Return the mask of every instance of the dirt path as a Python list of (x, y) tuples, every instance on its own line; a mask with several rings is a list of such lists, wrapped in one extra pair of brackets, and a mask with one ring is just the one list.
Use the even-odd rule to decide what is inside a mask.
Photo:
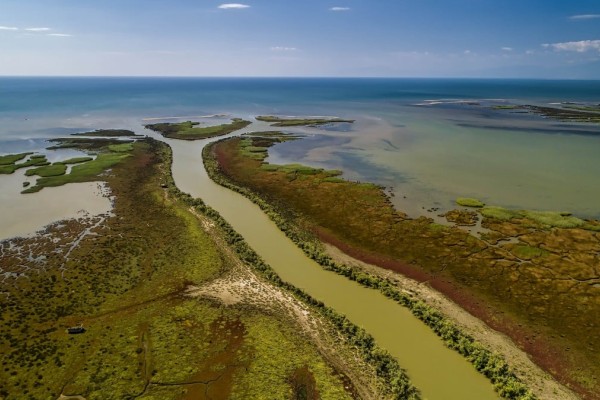
[(261, 309), (271, 310), (288, 319), (296, 321), (303, 332), (312, 339), (324, 357), (339, 371), (346, 375), (353, 387), (346, 387), (346, 389), (357, 394), (362, 399), (368, 400), (380, 398), (377, 383), (369, 378), (375, 374), (371, 367), (365, 363), (356, 351), (347, 348), (342, 337), (333, 335), (331, 326), (302, 303), (290, 294), (265, 281), (255, 274), (249, 267), (242, 263), (225, 241), (212, 221), (191, 209), (190, 210), (201, 222), (204, 230), (211, 235), (216, 244), (233, 265), (228, 273), (212, 282), (201, 287), (189, 286), (186, 291), (187, 295), (194, 297), (200, 296), (215, 299), (226, 305), (232, 305), (240, 303), (257, 306)]
[(502, 355), (514, 370), (516, 374), (540, 399), (573, 400), (580, 399), (576, 394), (554, 380), (552, 376), (545, 372), (531, 361), (527, 354), (518, 348), (507, 336), (492, 329), (483, 322), (470, 314), (436, 290), (432, 288), (426, 283), (421, 283), (389, 270), (384, 269), (371, 264), (367, 264), (344, 253), (335, 246), (324, 243), (326, 253), (337, 262), (361, 269), (374, 275), (388, 279), (396, 284), (399, 289), (410, 292), (434, 308), (438, 310), (459, 326), (464, 332), (472, 336), (478, 341)]

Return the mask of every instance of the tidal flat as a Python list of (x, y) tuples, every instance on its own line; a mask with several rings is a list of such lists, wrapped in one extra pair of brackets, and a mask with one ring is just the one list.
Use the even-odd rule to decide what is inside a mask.
[(500, 208), (483, 208), (479, 217), (490, 233), (481, 237), (474, 236), (459, 228), (440, 225), (425, 217), (413, 219), (394, 209), (382, 188), (376, 185), (338, 180), (331, 182), (327, 171), (301, 166), (295, 168), (266, 164), (258, 156), (277, 141), (263, 138), (241, 139), (235, 138), (217, 144), (214, 149), (221, 173), (236, 184), (248, 188), (271, 204), (294, 226), (300, 226), (305, 234), (335, 245), (352, 256), (427, 282), (485, 321), (491, 326), (508, 334), (546, 370), (587, 398), (596, 398), (600, 363), (595, 351), (600, 344), (597, 322), (600, 308), (597, 292), (600, 288), (595, 267), (600, 263), (596, 254), (599, 248), (598, 221), (585, 221), (560, 213), (520, 212), (501, 212)]

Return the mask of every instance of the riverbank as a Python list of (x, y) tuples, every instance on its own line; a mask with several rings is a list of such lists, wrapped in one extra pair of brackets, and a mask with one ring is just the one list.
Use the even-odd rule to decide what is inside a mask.
[[(292, 187), (296, 197), (296, 199), (306, 198), (308, 197), (310, 198), (309, 192), (298, 197), (298, 193), (303, 191), (302, 190), (302, 183), (298, 184), (296, 183), (299, 181), (304, 181), (305, 185), (307, 181), (310, 181), (315, 182), (314, 179), (315, 177), (319, 179), (321, 178), (317, 172), (308, 173), (302, 174), (292, 174), (291, 179), (288, 171), (288, 174), (279, 174), (279, 175), (284, 177), (283, 181), (278, 181), (275, 185), (269, 186), (262, 186), (263, 192), (261, 193), (265, 194), (265, 192), (269, 193), (271, 197), (270, 198), (274, 200), (277, 198), (277, 194), (276, 196), (275, 193), (280, 194), (282, 193), (277, 191), (278, 190), (286, 190), (281, 188), (286, 186), (288, 187)], [(243, 172), (244, 179), (252, 179), (248, 177), (253, 174), (257, 169), (259, 165), (260, 167), (260, 161), (253, 160), (252, 163), (254, 163), (258, 166), (254, 167), (249, 164), (244, 162), (244, 174)], [(339, 196), (336, 196), (337, 199), (345, 204), (352, 201), (352, 195), (345, 194), (339, 194)], [(439, 239), (439, 233), (447, 233), (446, 228), (442, 227), (435, 226), (435, 224), (431, 227), (434, 232), (434, 234), (436, 230), (438, 234), (438, 241)], [(296, 213), (290, 212), (290, 207), (286, 207), (284, 211), (288, 217), (292, 215), (296, 217), (300, 214), (301, 216), (302, 212), (298, 212), (298, 209), (296, 209)], [(321, 195), (317, 197), (321, 200), (319, 202), (321, 206), (325, 204), (327, 204), (328, 200), (327, 195), (323, 195), (323, 193), (321, 193)], [(315, 228), (313, 227), (315, 226), (310, 224), (312, 223), (313, 225), (315, 221), (314, 217), (316, 216), (313, 214), (309, 214), (313, 216), (311, 221), (307, 221), (303, 218), (302, 220), (306, 227), (307, 226)], [(274, 175), (272, 174), (276, 174), (276, 172), (274, 172), (272, 168), (262, 168), (260, 173), (257, 174), (266, 174), (268, 173), (264, 171), (270, 170), (269, 174)], [(539, 337), (533, 336), (533, 342), (531, 337), (532, 336), (529, 336), (527, 341), (532, 342), (534, 344), (539, 343)], [(320, 185), (317, 183), (310, 184), (309, 182), (308, 186), (313, 188), (320, 187), (322, 188), (324, 185)], [(294, 205), (294, 200), (287, 198), (285, 204), (290, 205)], [(527, 329), (525, 328), (515, 332), (513, 331), (513, 335), (516, 333), (521, 334), (527, 331)], [(587, 376), (589, 376), (590, 370), (584, 370), (584, 372), (578, 377), (580, 378), (587, 373)], [(371, 220), (373, 224), (377, 225), (377, 221), (376, 219), (374, 220), (363, 216), (366, 220)], [(496, 319), (496, 324), (500, 324), (504, 322), (504, 317), (503, 319), (497, 320)], [(230, 173), (231, 175), (231, 170), (227, 170), (227, 168), (232, 165), (231, 164), (224, 167), (225, 171)], [(435, 285), (436, 281), (432, 278), (429, 282)], [(428, 224), (424, 221), (420, 221), (426, 228)], [(338, 207), (334, 210), (339, 214), (340, 212), (339, 207)], [(284, 224), (290, 222), (289, 218), (284, 220), (287, 221), (282, 223)], [(235, 153), (235, 150), (231, 150), (232, 152), (227, 153), (230, 155)], [(270, 187), (271, 191), (265, 191), (266, 187)], [(426, 275), (425, 280), (429, 278), (431, 278), (431, 276)], [(331, 191), (332, 190), (336, 190), (330, 187), (332, 186), (328, 184), (327, 186), (329, 186)], [(581, 371), (577, 371), (573, 370), (569, 372), (576, 372), (581, 373)], [(362, 229), (359, 227), (355, 227), (351, 229)], [(528, 351), (531, 350), (531, 347), (526, 347)], [(450, 239), (452, 236), (450, 238), (445, 235), (443, 236), (446, 236), (446, 240)], [(231, 143), (236, 140), (234, 139), (235, 140), (230, 140), (229, 143)], [(363, 204), (363, 212), (365, 208), (365, 204)], [(440, 282), (439, 276), (437, 280), (439, 284)], [(518, 248), (519, 252), (520, 251), (524, 249)], [(539, 335), (539, 332), (535, 332), (536, 335)], [(464, 238), (468, 240), (468, 235)], [(534, 257), (529, 257), (529, 258), (528, 262), (531, 258), (536, 258)], [(423, 278), (425, 277), (421, 276), (421, 280), (425, 279)], [(220, 158), (218, 159), (221, 161), (224, 159)], [(460, 233), (454, 232), (454, 233), (455, 235)], [(239, 175), (235, 177), (239, 179)], [(556, 369), (552, 372), (556, 373)], [(564, 374), (561, 378), (565, 378)], [(231, 145), (232, 146), (234, 146), (230, 148), (235, 148), (235, 146)], [(369, 206), (366, 206), (367, 209), (369, 209)], [(544, 350), (541, 348), (539, 348), (539, 350)], [(306, 186), (304, 186), (304, 189), (306, 189)], [(356, 190), (360, 190), (358, 187)], [(377, 260), (377, 258), (372, 258), (376, 260)], [(440, 287), (436, 287), (437, 290)], [(545, 366), (548, 367), (547, 363)], [(380, 258), (379, 258), (380, 261), (382, 259)], [(227, 161), (231, 161), (230, 159)], [(363, 255), (365, 254), (363, 251)], [(222, 163), (221, 166), (223, 167)], [(281, 203), (277, 203), (280, 204), (281, 206)], [(468, 310), (471, 311), (472, 313), (472, 310)], [(223, 156), (223, 154), (220, 155)], [(264, 180), (263, 183), (265, 183)], [(430, 251), (430, 249), (427, 250)]]

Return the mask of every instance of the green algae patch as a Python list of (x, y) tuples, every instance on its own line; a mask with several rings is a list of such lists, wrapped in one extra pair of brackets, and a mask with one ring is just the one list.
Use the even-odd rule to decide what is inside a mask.
[(337, 118), (338, 117), (330, 118), (302, 118), (288, 117), (266, 116), (257, 116), (256, 120), (270, 123), (274, 126), (282, 127), (303, 126), (312, 126), (328, 124), (335, 123), (353, 123), (354, 120), (345, 119)]
[(573, 216), (565, 212), (541, 211), (519, 210), (511, 210), (501, 207), (489, 206), (481, 209), (480, 212), (484, 217), (505, 221), (509, 221), (512, 219), (527, 219), (536, 223), (546, 228), (564, 228), (564, 229), (581, 227), (586, 228), (593, 227), (594, 225), (579, 218)]
[(163, 136), (168, 138), (184, 140), (196, 140), (203, 139), (225, 135), (241, 129), (251, 124), (251, 122), (238, 118), (233, 118), (231, 123), (212, 126), (200, 127), (199, 122), (187, 121), (179, 123), (165, 123), (149, 124), (144, 127), (158, 132)]
[(533, 258), (540, 257), (550, 254), (548, 251), (539, 248), (526, 245), (515, 245), (510, 250), (513, 254), (521, 259), (525, 259), (529, 260)]
[(459, 205), (461, 206), (479, 208), (486, 206), (484, 205), (486, 204), (477, 199), (471, 198), (457, 198), (455, 202)]
[(63, 175), (66, 173), (67, 167), (65, 164), (57, 163), (53, 164), (30, 169), (25, 172), (25, 176), (30, 176), (37, 175), (41, 177), (51, 177)]
[(541, 211), (522, 211), (521, 215), (532, 220), (549, 227), (568, 228), (573, 228), (580, 227), (585, 224), (583, 220), (573, 216), (565, 215), (561, 212)]
[(481, 208), (480, 212), (484, 217), (496, 219), (504, 221), (519, 217), (518, 213), (501, 207), (491, 206)]

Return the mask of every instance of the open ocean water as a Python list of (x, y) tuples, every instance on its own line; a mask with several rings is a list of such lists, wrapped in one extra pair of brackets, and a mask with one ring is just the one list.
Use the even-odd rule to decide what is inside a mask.
[[(320, 167), (341, 169), (348, 179), (376, 182), (389, 188), (394, 194), (393, 201), (398, 208), (414, 216), (427, 214), (430, 207), (451, 208), (456, 197), (476, 197), (490, 204), (515, 208), (568, 211), (584, 217), (600, 217), (600, 125), (562, 122), (530, 114), (516, 113), (509, 110), (493, 110), (491, 106), (511, 103), (543, 105), (564, 102), (600, 104), (600, 81), (406, 79), (251, 78), (88, 78), (0, 77), (0, 154), (28, 151), (45, 151), (47, 139), (100, 128), (129, 128), (143, 135), (146, 118), (181, 117), (185, 120), (218, 113), (247, 119), (262, 114), (337, 116), (357, 120), (354, 124), (299, 129), (309, 136), (304, 140), (288, 142), (272, 148), (269, 161), (280, 163), (300, 162)], [(0, 189), (10, 181), (0, 174)]]

